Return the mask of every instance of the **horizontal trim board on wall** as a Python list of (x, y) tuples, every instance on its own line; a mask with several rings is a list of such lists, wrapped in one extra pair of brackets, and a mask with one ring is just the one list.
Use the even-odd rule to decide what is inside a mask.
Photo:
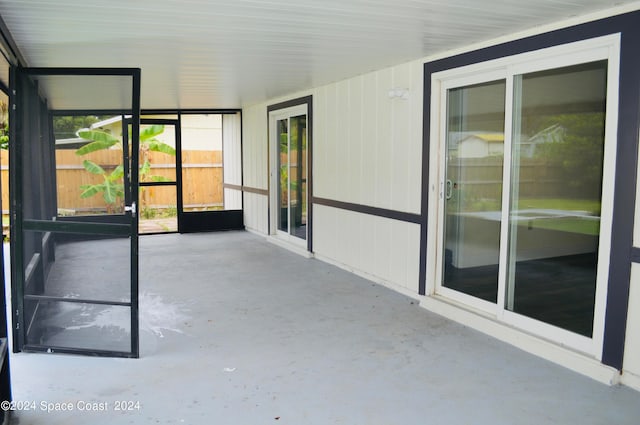
[(312, 105), (312, 95), (302, 97), (298, 98), (289, 100), (275, 104), (267, 106), (267, 113), (296, 106), (303, 104), (307, 104), (308, 106)]
[(633, 247), (631, 248), (630, 259), (633, 264), (634, 263), (640, 263), (640, 247)]
[(324, 198), (312, 197), (312, 203), (314, 204), (332, 207), (355, 212), (372, 215), (384, 218), (392, 219), (417, 224), (421, 224), (422, 218), (420, 214), (416, 214), (393, 210), (352, 203), (334, 200)]
[(66, 233), (76, 233), (97, 235), (130, 236), (132, 231), (132, 226), (128, 224), (87, 222), (77, 221), (61, 221), (39, 220), (28, 219), (30, 220), (23, 220), (23, 231)]
[(269, 191), (266, 189), (255, 188), (253, 187), (236, 185), (225, 183), (224, 188), (236, 190), (240, 190), (244, 192), (252, 193), (267, 196), (269, 195)]

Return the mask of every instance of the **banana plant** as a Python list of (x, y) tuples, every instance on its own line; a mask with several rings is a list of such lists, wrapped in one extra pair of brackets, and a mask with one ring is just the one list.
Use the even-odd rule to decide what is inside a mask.
[[(122, 163), (109, 173), (101, 166), (90, 160), (83, 160), (83, 166), (89, 173), (103, 176), (103, 181), (99, 183), (81, 186), (81, 198), (88, 198), (101, 193), (108, 206), (115, 204), (119, 198), (124, 198), (124, 187), (123, 183), (124, 169)], [(140, 181), (167, 181), (166, 177), (162, 176), (151, 175), (151, 166), (149, 152), (160, 152), (175, 156), (175, 148), (155, 138), (164, 132), (164, 125), (151, 125), (141, 130), (139, 138), (141, 164), (139, 170)], [(97, 151), (115, 148), (122, 148), (122, 140), (104, 131), (87, 129), (82, 129), (77, 132), (78, 137), (91, 141), (75, 151), (76, 155), (81, 156)]]
[(83, 160), (83, 167), (90, 173), (103, 176), (104, 181), (98, 184), (85, 185), (81, 185), (81, 198), (88, 198), (102, 192), (104, 200), (108, 204), (112, 204), (116, 203), (117, 199), (124, 197), (124, 186), (122, 182), (122, 178), (124, 175), (124, 168), (122, 165), (118, 165), (114, 170), (108, 173), (101, 166), (90, 160)]
[(9, 140), (9, 134), (8, 111), (8, 107), (6, 102), (0, 100), (0, 149), (4, 150), (8, 150)]

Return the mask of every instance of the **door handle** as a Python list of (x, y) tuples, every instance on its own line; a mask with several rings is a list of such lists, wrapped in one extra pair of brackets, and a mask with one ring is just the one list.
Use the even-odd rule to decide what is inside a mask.
[(452, 195), (453, 186), (453, 182), (450, 180), (446, 180), (446, 191), (445, 196), (446, 200), (447, 200), (451, 199)]
[(134, 217), (136, 216), (136, 203), (134, 202), (129, 206), (125, 205), (124, 207), (124, 211), (127, 212), (131, 212), (133, 218)]

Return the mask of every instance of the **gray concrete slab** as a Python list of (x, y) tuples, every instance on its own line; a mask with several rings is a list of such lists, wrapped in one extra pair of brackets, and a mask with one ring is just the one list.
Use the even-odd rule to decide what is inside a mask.
[[(141, 239), (141, 360), (21, 353), (11, 357), (15, 401), (32, 402), (32, 410), (17, 412), (12, 423), (21, 425), (90, 424), (382, 424), (638, 424), (640, 420), (640, 393), (627, 388), (606, 386), (426, 311), (409, 298), (317, 260), (302, 258), (245, 231), (210, 234), (148, 236)], [(106, 411), (82, 412), (83, 402), (103, 403)], [(59, 411), (62, 406), (48, 403), (69, 403), (73, 411)]]

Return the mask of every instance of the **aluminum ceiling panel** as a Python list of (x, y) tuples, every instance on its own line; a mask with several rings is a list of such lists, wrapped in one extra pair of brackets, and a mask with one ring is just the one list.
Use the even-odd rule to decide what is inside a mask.
[(299, 0), (295, 2), (284, 0), (71, 0), (0, 0), (0, 13), (30, 67), (142, 67), (142, 108), (230, 108), (309, 88), (421, 57), (613, 6), (611, 1), (597, 0), (456, 0)]
[(32, 77), (38, 84), (40, 90), (49, 102), (49, 107), (53, 110), (110, 110), (127, 111), (132, 109), (132, 96), (133, 78), (129, 76), (90, 76), (86, 75), (62, 76), (44, 76), (38, 75)]

